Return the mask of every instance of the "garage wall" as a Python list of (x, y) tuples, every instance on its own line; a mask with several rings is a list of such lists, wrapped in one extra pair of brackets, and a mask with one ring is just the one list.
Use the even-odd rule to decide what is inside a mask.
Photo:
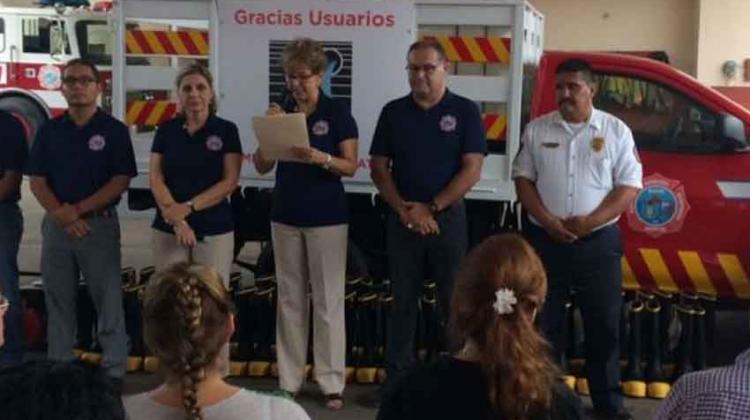
[[(674, 66), (692, 75), (696, 75), (699, 0), (528, 0), (545, 15), (546, 24), (545, 33), (545, 49), (610, 51), (617, 50), (662, 50), (667, 52)], [(735, 3), (746, 3), (748, 12), (744, 16), (750, 16), (750, 0), (729, 0)], [(723, 3), (727, 0), (703, 0)], [(750, 42), (745, 44), (750, 47)]]
[[(699, 29), (697, 67), (698, 78), (704, 83), (714, 86), (739, 86), (750, 87), (750, 83), (744, 81), (744, 59), (750, 59), (750, 0), (700, 0), (699, 15)], [(728, 60), (736, 60), (740, 65), (739, 74), (733, 79), (726, 79), (721, 72), (721, 65)]]

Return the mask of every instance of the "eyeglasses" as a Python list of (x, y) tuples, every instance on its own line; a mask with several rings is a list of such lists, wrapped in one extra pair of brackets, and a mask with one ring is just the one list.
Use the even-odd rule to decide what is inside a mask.
[(290, 83), (296, 81), (302, 83), (303, 83), (315, 76), (317, 74), (311, 73), (309, 74), (297, 74), (293, 75), (287, 74), (285, 76), (285, 80)]
[(409, 64), (405, 67), (407, 71), (412, 74), (417, 74), (421, 71), (428, 75), (428, 76), (434, 74), (436, 70), (440, 67), (440, 64), (426, 63), (428, 64), (420, 65)]
[(88, 76), (74, 77), (76, 76), (67, 76), (62, 79), (62, 83), (67, 86), (74, 86), (77, 82), (83, 86), (88, 86), (96, 81), (96, 79), (92, 77)]

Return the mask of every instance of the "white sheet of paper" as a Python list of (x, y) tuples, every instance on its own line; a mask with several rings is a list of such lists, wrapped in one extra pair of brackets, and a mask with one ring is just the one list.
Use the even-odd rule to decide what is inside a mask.
[(291, 113), (282, 115), (270, 116), (257, 116), (252, 118), (252, 124), (260, 148), (265, 158), (274, 160), (287, 161), (299, 161), (292, 155), (291, 148), (294, 146), (300, 146), (309, 147), (309, 139), (307, 129), (306, 117), (304, 113)]

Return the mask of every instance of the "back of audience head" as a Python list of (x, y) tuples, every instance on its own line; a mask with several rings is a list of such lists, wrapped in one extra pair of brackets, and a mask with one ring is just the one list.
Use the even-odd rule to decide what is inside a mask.
[(186, 419), (202, 419), (202, 411), (197, 400), (197, 385), (211, 372), (221, 371), (223, 362), (219, 356), (221, 349), (228, 341), (234, 329), (232, 314), (232, 303), (219, 275), (213, 270), (204, 266), (185, 263), (178, 263), (157, 274), (146, 288), (143, 313), (145, 342), (164, 367), (168, 382), (181, 383)]
[(5, 420), (125, 420), (125, 415), (119, 392), (100, 368), (79, 362), (59, 362), (43, 360), (26, 362), (0, 371), (0, 416)]
[(542, 309), (547, 287), (546, 275), (542, 263), (530, 245), (517, 234), (503, 234), (490, 237), (474, 248), (465, 259), (457, 277), (452, 299), (450, 326), (453, 340), (458, 344), (474, 347), (473, 352), (487, 379), (489, 398), (493, 411), (500, 417), (508, 419), (526, 418), (529, 413), (550, 409), (552, 401), (552, 388), (558, 372), (550, 358), (548, 344), (535, 327), (534, 320), (537, 312)]

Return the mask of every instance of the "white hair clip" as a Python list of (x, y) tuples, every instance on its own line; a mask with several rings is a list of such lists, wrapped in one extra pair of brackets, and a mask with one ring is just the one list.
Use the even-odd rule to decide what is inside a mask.
[(514, 305), (517, 304), (517, 299), (513, 290), (508, 288), (503, 288), (495, 291), (495, 297), (496, 299), (493, 305), (493, 307), (498, 314), (503, 315), (510, 314), (514, 312)]

